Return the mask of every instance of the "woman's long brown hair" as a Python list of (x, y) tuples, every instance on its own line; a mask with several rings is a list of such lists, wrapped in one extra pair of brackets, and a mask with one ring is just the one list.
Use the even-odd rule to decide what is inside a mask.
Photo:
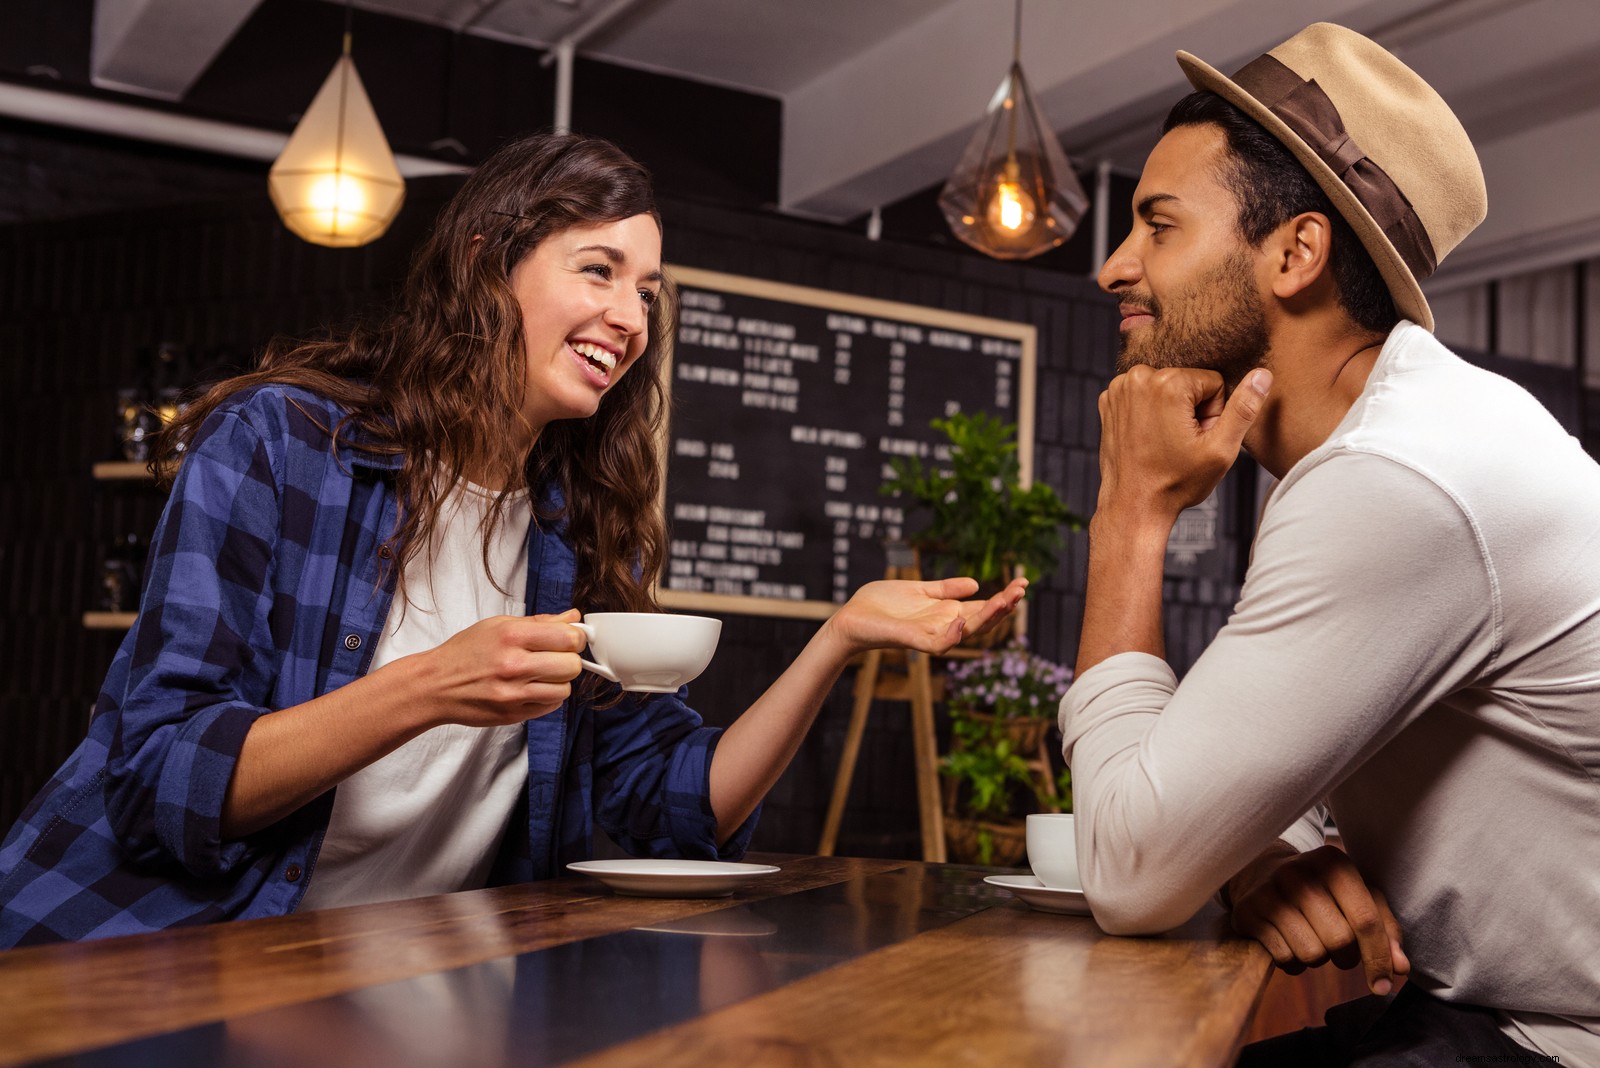
[(594, 417), (550, 423), (527, 450), (531, 429), (525, 418), (526, 364), (522, 309), (510, 286), (510, 271), (545, 238), (572, 225), (608, 223), (647, 213), (660, 222), (647, 170), (608, 141), (571, 135), (538, 135), (505, 146), (479, 167), (439, 215), (431, 235), (418, 251), (394, 312), (328, 341), (273, 341), (255, 371), (218, 383), (189, 405), (158, 442), (158, 464), (170, 469), (216, 406), (243, 389), (266, 383), (298, 385), (330, 398), (349, 412), (332, 436), (357, 426), (370, 449), (403, 457), (397, 480), (401, 520), (387, 542), (403, 593), (404, 564), (429, 543), (443, 500), (465, 471), (490, 486), (509, 487), (496, 497), (483, 533), (485, 560), (511, 490), (525, 485), (535, 494), (553, 482), (566, 501), (559, 514), (540, 513), (541, 523), (565, 517), (578, 564), (572, 603), (584, 611), (656, 611), (652, 589), (663, 564), (666, 526), (660, 507), (659, 433), (666, 414), (662, 381), (663, 351), (674, 329), (674, 295), (668, 286), (650, 310), (647, 348), (625, 375), (606, 392)]

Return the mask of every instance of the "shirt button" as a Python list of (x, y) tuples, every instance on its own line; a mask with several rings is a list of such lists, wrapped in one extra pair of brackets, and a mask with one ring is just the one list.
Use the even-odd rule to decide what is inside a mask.
[(345, 636), (344, 643), (346, 648), (351, 651), (359, 650), (362, 644), (362, 640), (359, 635), (353, 634)]
[(392, 549), (386, 544), (379, 546), (377, 551), (377, 555), (380, 559), (389, 560), (392, 556)]
[(284, 877), (289, 883), (295, 883), (299, 881), (303, 873), (302, 868), (299, 864), (292, 863), (285, 868)]

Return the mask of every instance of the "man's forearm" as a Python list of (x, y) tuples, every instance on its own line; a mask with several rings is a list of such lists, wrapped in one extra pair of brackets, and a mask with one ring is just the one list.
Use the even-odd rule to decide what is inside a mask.
[(1078, 676), (1103, 660), (1123, 652), (1145, 652), (1165, 659), (1162, 626), (1162, 583), (1166, 544), (1173, 522), (1153, 514), (1133, 515), (1102, 507), (1090, 522), (1090, 548), (1084, 619), (1076, 668)]

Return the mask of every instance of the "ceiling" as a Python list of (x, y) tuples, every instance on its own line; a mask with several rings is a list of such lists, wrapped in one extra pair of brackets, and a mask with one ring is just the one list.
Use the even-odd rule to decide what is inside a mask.
[[(1439, 276), (1457, 283), (1513, 265), (1540, 265), (1600, 254), (1600, 207), (1587, 192), (1600, 168), (1600, 5), (1593, 0), (1123, 0), (1112, 4), (1074, 0), (1029, 0), (1023, 5), (1022, 62), (1037, 99), (1076, 163), (1087, 170), (1102, 160), (1129, 174), (1138, 172), (1164, 110), (1186, 89), (1172, 55), (1180, 47), (1231, 71), (1313, 20), (1337, 21), (1372, 36), (1404, 58), (1454, 105), (1479, 149), (1490, 186), (1491, 217)], [(1011, 58), (1013, 5), (1007, 0), (356, 0), (355, 7), (543, 49), (576, 32), (581, 56), (776, 97), (783, 107), (781, 210), (821, 219), (848, 220), (941, 181), (964, 145)], [(96, 0), (91, 76), (99, 86), (178, 101), (261, 0)]]

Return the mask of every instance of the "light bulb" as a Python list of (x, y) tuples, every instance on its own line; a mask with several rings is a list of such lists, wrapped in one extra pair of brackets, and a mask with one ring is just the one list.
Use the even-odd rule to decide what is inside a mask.
[(998, 183), (988, 205), (987, 218), (991, 227), (1008, 234), (1019, 234), (1031, 228), (1035, 218), (1037, 207), (1035, 201), (1013, 177), (1007, 176)]
[(367, 197), (361, 180), (336, 170), (316, 178), (309, 195), (317, 229), (331, 235), (339, 235), (353, 227), (367, 206)]

